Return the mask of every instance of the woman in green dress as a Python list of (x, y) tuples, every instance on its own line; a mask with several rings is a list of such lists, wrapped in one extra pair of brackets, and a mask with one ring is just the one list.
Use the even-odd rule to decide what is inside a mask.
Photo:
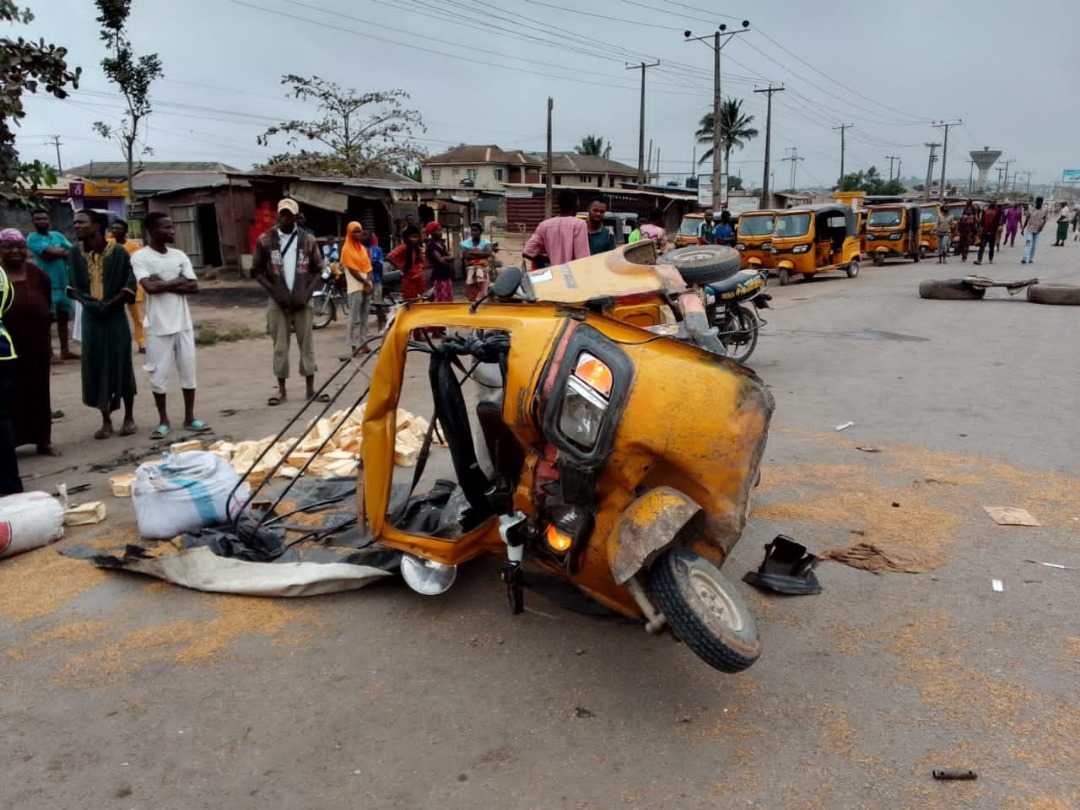
[(96, 211), (84, 210), (77, 213), (74, 220), (74, 231), (80, 245), (69, 254), (71, 286), (67, 294), (82, 304), (82, 383), (83, 403), (102, 412), (102, 426), (94, 435), (95, 439), (104, 439), (113, 435), (111, 415), (123, 402), (124, 416), (120, 436), (133, 435), (137, 429), (132, 415), (136, 387), (132, 357), (132, 340), (125, 307), (135, 300), (136, 285), (128, 253), (124, 248), (105, 240), (109, 218)]

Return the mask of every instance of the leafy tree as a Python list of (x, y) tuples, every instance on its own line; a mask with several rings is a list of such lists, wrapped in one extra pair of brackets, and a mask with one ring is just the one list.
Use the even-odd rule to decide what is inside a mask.
[[(26, 93), (36, 94), (40, 88), (60, 100), (67, 97), (67, 84), (77, 89), (81, 68), (69, 69), (66, 62), (67, 49), (40, 41), (36, 43), (20, 38), (5, 37), (0, 37), (0, 141), (0, 204), (33, 205), (36, 190), (42, 185), (54, 183), (56, 179), (53, 169), (40, 161), (29, 163), (22, 162), (14, 145), (16, 137), (13, 127), (19, 126), (25, 114), (22, 96)], [(21, 9), (10, 0), (0, 0), (0, 23), (29, 24), (34, 18), (30, 11)]]
[(844, 191), (860, 191), (875, 195), (896, 195), (903, 194), (906, 190), (903, 182), (898, 179), (890, 180), (885, 180), (873, 165), (869, 169), (844, 175), (841, 179), (835, 190)]
[(605, 144), (605, 138), (601, 136), (595, 136), (590, 134), (583, 137), (579, 145), (575, 146), (574, 150), (577, 154), (591, 156), (599, 156), (605, 158), (609, 158), (612, 150), (612, 146), (609, 142)]
[(115, 85), (123, 96), (127, 107), (122, 124), (118, 127), (112, 127), (103, 122), (95, 122), (92, 127), (104, 137), (117, 140), (127, 164), (127, 177), (129, 200), (133, 199), (132, 181), (137, 147), (140, 155), (153, 153), (146, 145), (139, 146), (140, 127), (152, 111), (149, 95), (151, 83), (164, 75), (160, 59), (156, 53), (136, 57), (124, 27), (130, 14), (130, 0), (94, 0), (100, 13), (96, 20), (101, 26), (100, 39), (106, 44), (109, 54), (101, 63), (107, 79)]
[(744, 190), (744, 182), (740, 175), (728, 175), (728, 187), (729, 191), (740, 191)]
[[(749, 141), (759, 135), (758, 129), (751, 127), (755, 116), (744, 114), (741, 109), (742, 100), (728, 98), (721, 103), (721, 142), (724, 152), (724, 166), (730, 165), (730, 153), (735, 148), (743, 148)], [(714, 116), (711, 109), (700, 120), (698, 129), (695, 133), (698, 143), (709, 147), (699, 160), (699, 164), (712, 159)]]
[[(311, 121), (290, 120), (271, 127), (257, 139), (260, 145), (267, 145), (272, 137), (284, 133), (291, 151), (273, 155), (262, 168), (271, 173), (359, 177), (376, 168), (403, 170), (418, 162), (426, 154), (412, 139), (416, 131), (426, 131), (419, 112), (405, 108), (402, 102), (410, 97), (403, 89), (361, 93), (316, 76), (309, 77), (287, 74), (282, 77), (282, 85), (292, 86), (289, 95), (301, 100), (315, 103), (321, 117)], [(304, 142), (321, 145), (321, 149), (311, 150), (299, 147)]]

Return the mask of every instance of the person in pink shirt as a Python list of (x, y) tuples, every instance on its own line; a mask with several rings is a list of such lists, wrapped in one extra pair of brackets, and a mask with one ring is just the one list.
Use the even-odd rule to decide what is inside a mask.
[(578, 195), (574, 190), (565, 189), (559, 192), (557, 199), (558, 215), (542, 221), (523, 248), (523, 258), (533, 261), (535, 267), (561, 264), (591, 255), (588, 240), (588, 227), (585, 220), (577, 218), (578, 204)]
[(1005, 224), (1004, 231), (1004, 244), (1008, 244), (1011, 247), (1015, 245), (1015, 241), (1019, 226), (1023, 217), (1023, 212), (1018, 202), (1014, 204), (1005, 212), (1004, 219)]

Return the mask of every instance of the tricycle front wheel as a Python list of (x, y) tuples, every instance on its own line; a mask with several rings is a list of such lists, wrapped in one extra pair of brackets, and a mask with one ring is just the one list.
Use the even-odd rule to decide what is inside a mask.
[(755, 622), (741, 595), (713, 564), (686, 548), (676, 547), (670, 549), (657, 559), (650, 569), (650, 579), (652, 591), (672, 630), (696, 655), (713, 668), (726, 673), (741, 672), (753, 664), (761, 654), (761, 646)]

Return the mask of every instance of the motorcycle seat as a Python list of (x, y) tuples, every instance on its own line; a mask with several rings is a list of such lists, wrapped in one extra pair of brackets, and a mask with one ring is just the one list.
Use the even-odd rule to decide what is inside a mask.
[[(759, 271), (741, 271), (726, 279), (708, 284), (709, 288), (718, 300), (743, 300), (754, 297), (764, 289), (764, 274)], [(748, 282), (752, 282), (756, 279), (760, 279), (761, 283), (748, 285)], [(749, 287), (740, 294), (739, 289), (745, 285)]]

